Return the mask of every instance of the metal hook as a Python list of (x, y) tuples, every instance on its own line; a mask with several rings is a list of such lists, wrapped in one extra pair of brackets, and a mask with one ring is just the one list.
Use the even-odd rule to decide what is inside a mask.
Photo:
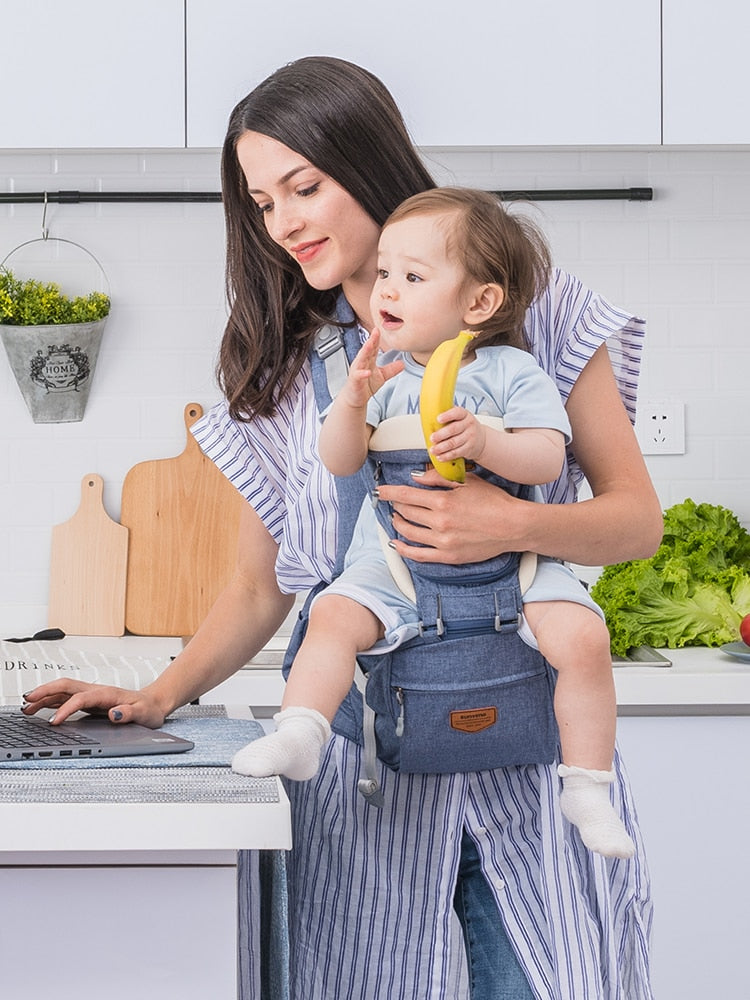
[(44, 203), (42, 223), (41, 229), (42, 233), (42, 238), (45, 242), (49, 236), (49, 229), (46, 225), (46, 220), (48, 201), (48, 196), (46, 190), (44, 193)]

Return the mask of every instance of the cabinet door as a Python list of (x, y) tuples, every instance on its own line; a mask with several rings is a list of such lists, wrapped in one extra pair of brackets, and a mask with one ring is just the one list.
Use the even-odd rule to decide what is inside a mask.
[(668, 1000), (740, 1000), (750, 996), (747, 933), (750, 922), (750, 867), (747, 858), (750, 835), (750, 800), (747, 794), (747, 750), (750, 739), (750, 720), (747, 716), (619, 717), (618, 741), (631, 782), (652, 880), (655, 909), (652, 967), (654, 996)]
[(648, 144), (660, 142), (660, 0), (631, 0), (627, 7), (590, 0), (551, 4), (542, 0), (468, 0), (437, 4), (432, 0), (387, 0), (364, 6), (352, 5), (351, 0), (329, 0), (316, 5), (294, 0), (287, 4), (261, 5), (245, 0), (187, 0), (187, 93), (189, 146), (221, 146), (229, 113), (236, 102), (278, 66), (307, 54), (335, 55), (363, 65), (381, 78), (393, 93), (419, 146)]
[[(88, 1000), (92, 998), (126, 1000), (237, 1000), (237, 868), (205, 866), (140, 867), (74, 866), (59, 868), (44, 866), (44, 855), (39, 855), (36, 867), (0, 867), (0, 914), (5, 928), (19, 927), (19, 934), (5, 932), (0, 938), (0, 962), (3, 972), (2, 996), (8, 1000)], [(20, 954), (20, 928), (32, 929), (35, 954), (24, 961)]]
[(747, 59), (747, 49), (750, 36), (750, 7), (735, 0), (717, 0), (709, 5), (702, 0), (663, 0), (663, 30), (664, 144), (750, 144), (750, 117), (747, 106), (750, 95), (750, 66)]
[(184, 146), (184, 0), (109, 0), (103, 5), (100, 0), (28, 0), (23, 3), (4, 3), (0, 33), (0, 142), (5, 148)]

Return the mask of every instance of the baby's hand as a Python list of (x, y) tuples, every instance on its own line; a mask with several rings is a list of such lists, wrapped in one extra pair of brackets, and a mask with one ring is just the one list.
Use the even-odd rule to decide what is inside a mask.
[(364, 407), (371, 397), (391, 378), (404, 369), (403, 361), (392, 362), (383, 366), (378, 366), (377, 361), (379, 350), (380, 335), (379, 330), (375, 328), (350, 365), (347, 380), (341, 392), (346, 402), (353, 407)]
[(486, 427), (477, 420), (475, 416), (462, 407), (455, 406), (439, 415), (438, 420), (442, 426), (432, 434), (430, 451), (438, 460), (447, 461), (462, 458), (477, 461), (485, 447), (486, 437)]

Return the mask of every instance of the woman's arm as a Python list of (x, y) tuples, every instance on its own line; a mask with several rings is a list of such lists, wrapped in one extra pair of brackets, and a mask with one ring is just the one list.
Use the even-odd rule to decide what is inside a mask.
[[(41, 708), (58, 708), (54, 720), (59, 723), (77, 710), (106, 710), (113, 722), (136, 722), (157, 728), (172, 710), (195, 699), (231, 675), (258, 652), (278, 629), (294, 603), (293, 595), (281, 594), (276, 583), (275, 566), (277, 546), (253, 508), (248, 503), (241, 518), (237, 567), (232, 578), (187, 646), (155, 681), (138, 691), (68, 680), (50, 682), (27, 694), (27, 715)], [(119, 718), (113, 718), (114, 711), (122, 714)]]
[[(574, 504), (540, 504), (518, 500), (472, 475), (465, 484), (440, 492), (393, 486), (379, 488), (380, 497), (395, 503), (394, 527), (409, 542), (432, 546), (427, 550), (396, 541), (396, 550), (413, 559), (457, 564), (487, 558), (505, 551), (532, 551), (586, 565), (602, 565), (651, 555), (659, 545), (663, 528), (661, 509), (626, 412), (619, 395), (606, 348), (603, 344), (583, 369), (565, 407), (571, 423), (576, 457), (591, 487), (594, 498)], [(445, 481), (429, 471), (420, 482), (445, 486)]]

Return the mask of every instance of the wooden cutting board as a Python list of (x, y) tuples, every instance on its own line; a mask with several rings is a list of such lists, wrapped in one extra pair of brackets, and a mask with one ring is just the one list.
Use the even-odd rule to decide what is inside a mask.
[(72, 518), (52, 529), (49, 607), (48, 615), (49, 625), (75, 635), (92, 635), (119, 636), (124, 634), (128, 529), (109, 518), (103, 506), (103, 480), (98, 474), (89, 474), (82, 479), (80, 507)]
[(245, 501), (227, 479), (201, 451), (189, 429), (203, 414), (202, 406), (190, 402), (183, 411), (188, 440), (184, 451), (177, 457), (139, 463), (128, 472), (123, 483), (121, 521), (130, 531), (128, 562), (125, 623), (128, 631), (137, 635), (192, 636), (233, 573), (236, 563), (240, 511)]

